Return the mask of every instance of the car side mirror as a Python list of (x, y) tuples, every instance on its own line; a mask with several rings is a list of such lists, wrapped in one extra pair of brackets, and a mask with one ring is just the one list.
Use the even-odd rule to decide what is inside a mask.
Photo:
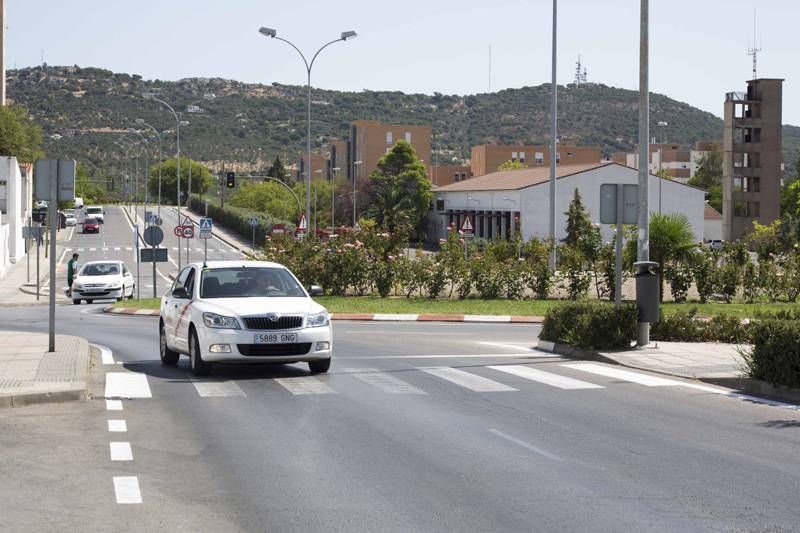
[(320, 296), (324, 295), (324, 291), (322, 287), (317, 285), (312, 285), (308, 288), (308, 292), (310, 296)]
[(189, 296), (185, 288), (186, 287), (176, 287), (172, 292), (172, 297), (182, 299), (187, 299), (190, 297)]

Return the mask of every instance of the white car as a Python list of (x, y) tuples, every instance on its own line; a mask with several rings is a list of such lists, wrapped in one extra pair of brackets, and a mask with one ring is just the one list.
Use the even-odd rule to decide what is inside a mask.
[(104, 299), (115, 299), (119, 301), (126, 297), (133, 298), (135, 290), (135, 280), (123, 261), (104, 260), (88, 262), (81, 267), (74, 279), (71, 288), (71, 297), (75, 305), (79, 305), (83, 299), (90, 304), (95, 300)]
[(105, 212), (102, 206), (87, 206), (84, 211), (86, 218), (93, 218), (97, 220), (100, 224), (104, 224), (104, 216)]
[(309, 296), (322, 294), (322, 288), (313, 286), (307, 291), (287, 268), (277, 263), (254, 261), (213, 261), (205, 264), (199, 263), (190, 264), (181, 271), (170, 289), (161, 299), (159, 330), (161, 362), (166, 365), (176, 365), (181, 354), (189, 355), (191, 371), (196, 375), (209, 374), (212, 363), (284, 363), (307, 362), (312, 373), (326, 373), (330, 367), (332, 352), (332, 334), (329, 314)]
[(77, 225), (77, 220), (74, 209), (65, 209), (63, 213), (64, 213), (65, 217), (65, 226), (68, 227)]

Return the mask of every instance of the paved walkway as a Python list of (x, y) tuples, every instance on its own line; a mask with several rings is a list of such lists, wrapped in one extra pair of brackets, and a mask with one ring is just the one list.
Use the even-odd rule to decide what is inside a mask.
[(56, 352), (48, 352), (48, 334), (37, 333), (2, 331), (0, 335), (4, 339), (0, 346), (0, 407), (11, 407), (35, 403), (84, 399), (88, 394), (88, 380), (91, 360), (88, 343), (85, 338), (63, 335), (56, 335)]
[[(32, 247), (30, 251), (30, 257), (24, 257), (11, 265), (5, 274), (0, 279), (0, 306), (43, 305), (48, 303), (49, 285), (49, 256), (45, 258), (45, 249), (43, 244), (39, 251), (40, 298), (36, 300), (36, 248)], [(74, 232), (75, 228), (70, 228), (59, 231), (56, 249), (56, 264), (57, 280), (66, 270), (66, 256), (65, 251)], [(58, 287), (57, 299), (60, 303), (68, 301), (63, 291), (63, 282)], [(59, 279), (63, 281), (63, 276)]]
[(737, 345), (720, 343), (698, 343), (658, 342), (647, 348), (620, 352), (597, 352), (602, 356), (625, 366), (658, 372), (691, 379), (722, 379), (743, 377), (745, 373), (745, 362), (739, 352), (741, 347)]

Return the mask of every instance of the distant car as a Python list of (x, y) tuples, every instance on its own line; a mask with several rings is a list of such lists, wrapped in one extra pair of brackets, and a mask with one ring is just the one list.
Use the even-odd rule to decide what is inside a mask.
[(100, 224), (104, 224), (104, 216), (105, 212), (102, 206), (87, 206), (84, 211), (87, 218), (91, 217), (97, 220)]
[(84, 206), (84, 202), (82, 198), (80, 197), (75, 197), (73, 202), (76, 209), (82, 209)]
[(65, 216), (65, 226), (69, 227), (77, 225), (77, 220), (74, 209), (67, 209), (63, 212)]
[(115, 299), (120, 302), (124, 297), (133, 298), (135, 290), (135, 282), (133, 276), (122, 261), (92, 261), (83, 265), (75, 277), (71, 289), (71, 296), (75, 305), (79, 305), (83, 299), (90, 304), (96, 299)]
[(100, 229), (99, 223), (97, 219), (93, 218), (85, 218), (83, 224), (83, 233), (99, 233)]
[(176, 365), (181, 354), (189, 355), (191, 372), (199, 376), (210, 372), (212, 363), (284, 363), (307, 362), (311, 373), (327, 373), (331, 363), (332, 341), (330, 318), (326, 310), (310, 297), (323, 293), (321, 288), (313, 286), (307, 292), (293, 274), (285, 267), (276, 263), (256, 261), (211, 261), (187, 265), (179, 274), (161, 301), (159, 327), (160, 355), (163, 365)]

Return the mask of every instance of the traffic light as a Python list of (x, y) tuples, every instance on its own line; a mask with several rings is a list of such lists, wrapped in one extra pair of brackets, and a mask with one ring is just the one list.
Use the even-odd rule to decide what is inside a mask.
[(234, 188), (235, 186), (235, 173), (233, 172), (227, 172), (226, 175), (226, 184), (227, 188)]

